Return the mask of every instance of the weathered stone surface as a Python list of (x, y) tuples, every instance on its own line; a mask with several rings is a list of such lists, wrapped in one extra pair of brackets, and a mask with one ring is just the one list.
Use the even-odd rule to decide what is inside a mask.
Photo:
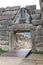
[(16, 11), (7, 11), (3, 12), (3, 15), (14, 15), (18, 12)]
[(3, 41), (4, 40), (5, 41), (9, 41), (9, 37), (7, 36), (2, 36), (4, 37), (0, 37), (0, 40)]
[(33, 25), (41, 25), (42, 23), (41, 19), (37, 19), (39, 20), (33, 20), (31, 21)]
[(0, 20), (9, 20), (14, 18), (14, 15), (10, 16), (12, 15), (2, 15), (1, 17), (0, 15)]
[(9, 26), (14, 24), (13, 21), (14, 20), (3, 20), (1, 21), (0, 22), (1, 26), (5, 26), (8, 25)]
[(42, 42), (43, 42), (43, 36), (36, 36), (35, 38), (35, 42), (39, 42), (37, 43)]
[(43, 12), (41, 15), (41, 19), (43, 20)]
[(31, 33), (31, 39), (34, 46), (35, 40), (35, 31), (32, 30)]
[(36, 5), (29, 5), (31, 6), (26, 6), (27, 9), (36, 10)]
[(41, 2), (41, 8), (43, 8), (43, 2)]
[(42, 27), (43, 26), (40, 25), (36, 26), (35, 35), (38, 36), (42, 35), (41, 32)]
[(36, 47), (36, 49), (39, 53), (39, 51), (43, 51), (43, 47)]
[(23, 24), (21, 23), (26, 23), (26, 18), (20, 18), (19, 21), (19, 23)]
[(0, 27), (0, 32), (1, 30), (5, 31), (6, 29), (6, 31), (10, 29), (9, 28), (5, 26), (1, 26), (3, 27)]
[(13, 7), (7, 7), (6, 6), (5, 11), (9, 11), (10, 10), (11, 11), (20, 9), (20, 6), (15, 6)]
[(10, 42), (3, 40), (2, 42), (0, 39), (0, 44), (2, 45), (6, 45)]
[[(28, 32), (31, 32), (31, 39), (32, 39), (32, 43), (35, 50), (35, 44), (39, 44), (41, 42), (43, 43), (43, 29), (42, 29), (42, 25), (41, 25), (43, 23), (43, 20), (42, 19), (43, 19), (43, 11), (40, 11), (40, 10), (36, 10), (36, 6), (34, 5), (33, 6), (26, 6), (27, 9), (29, 9), (28, 12), (27, 11), (25, 11), (25, 8), (23, 9), (23, 13), (21, 12), (20, 7), (18, 7), (16, 6), (16, 7), (7, 7), (7, 8), (0, 10), (0, 36), (1, 37), (0, 40), (2, 40), (2, 41), (0, 41), (0, 44), (4, 45), (4, 44), (8, 44), (9, 43), (9, 50), (11, 50), (11, 45), (14, 48), (14, 40), (15, 40), (15, 43), (16, 43), (16, 39), (15, 39), (16, 38), (16, 33), (15, 36), (13, 37), (13, 34), (12, 33), (13, 33), (13, 31), (17, 33), (17, 32), (24, 32), (25, 31), (25, 32), (28, 31)], [(28, 15), (26, 16), (26, 18), (25, 17), (26, 12), (27, 12), (27, 14), (29, 14), (29, 11), (31, 12), (31, 15), (33, 20), (31, 21), (32, 23), (31, 24), (26, 23), (26, 20), (28, 20), (26, 18), (28, 18)], [(21, 23), (14, 23), (14, 22), (19, 22), (19, 19), (21, 21), (21, 18), (23, 17), (22, 23), (24, 23), (24, 24), (21, 24)], [(4, 32), (4, 30), (7, 30), (10, 31), (9, 36), (8, 36), (8, 33)], [(15, 17), (15, 14), (17, 13), (17, 16)], [(9, 40), (9, 42), (8, 43), (6, 41), (8, 41)], [(19, 9), (20, 11), (18, 12)], [(24, 18), (25, 18), (25, 21)], [(13, 19), (15, 19), (13, 20)], [(5, 25), (7, 25), (5, 26)], [(42, 9), (41, 9), (42, 10)], [(5, 10), (5, 11), (4, 10)], [(24, 12), (25, 12), (25, 13)], [(42, 12), (42, 13), (41, 13)], [(42, 14), (42, 15), (41, 14)], [(41, 19), (42, 18), (42, 19)], [(24, 22), (25, 22), (25, 23)], [(2, 25), (2, 26), (1, 25)], [(2, 37), (1, 36), (2, 36)], [(7, 37), (7, 38), (6, 37)], [(15, 37), (15, 38), (14, 37)], [(6, 39), (5, 38), (6, 38)], [(15, 44), (16, 45), (16, 44)]]
[(41, 8), (41, 2), (43, 1), (39, 0), (40, 6)]
[(41, 35), (42, 37), (43, 33), (43, 27), (39, 26), (37, 26), (36, 31), (36, 35), (39, 35), (37, 36)]
[[(14, 31), (21, 30), (19, 31), (26, 30), (31, 31), (32, 29), (36, 29), (34, 28), (36, 27), (31, 24), (14, 24), (13, 29)], [(10, 27), (10, 30), (12, 30), (12, 27)]]
[(31, 14), (31, 16), (33, 20), (38, 19), (40, 19), (40, 14)]
[(0, 8), (0, 12), (6, 11), (5, 10), (5, 8)]
[(29, 10), (30, 14), (35, 14), (35, 10)]
[(6, 51), (9, 50), (9, 46), (7, 45), (0, 45), (0, 48)]
[(0, 12), (0, 15), (3, 15), (3, 12)]
[(41, 10), (40, 9), (36, 9), (38, 10), (35, 10), (35, 14), (41, 14)]

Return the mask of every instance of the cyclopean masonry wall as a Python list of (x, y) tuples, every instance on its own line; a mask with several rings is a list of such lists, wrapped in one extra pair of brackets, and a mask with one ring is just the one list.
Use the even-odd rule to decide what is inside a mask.
[[(43, 4), (41, 0), (40, 5), (41, 5), (41, 9), (36, 9), (36, 6), (35, 5), (27, 6), (24, 8), (20, 8), (20, 6), (11, 7), (1, 8), (0, 9), (0, 33), (1, 31), (0, 36), (0, 48), (1, 48), (6, 50), (7, 47), (7, 51), (8, 50), (11, 50), (16, 48), (16, 33), (25, 32), (31, 32), (31, 34), (32, 46), (33, 44), (32, 49), (33, 52), (37, 50), (38, 51), (43, 51), (43, 5), (42, 7)], [(7, 42), (6, 39), (7, 37), (8, 38)], [(1, 41), (4, 41), (4, 44), (2, 44), (3, 42)], [(3, 39), (1, 38), (5, 38), (5, 39)], [(5, 34), (6, 32), (6, 36)], [(8, 35), (7, 36), (7, 34), (8, 34)], [(3, 37), (3, 36), (4, 36), (5, 37)], [(7, 46), (6, 47), (6, 45), (7, 45)], [(3, 46), (3, 47), (2, 48), (2, 46)]]
[(32, 37), (33, 47), (33, 51), (43, 51), (43, 0), (40, 0), (40, 4), (41, 10), (39, 12), (38, 10), (34, 12), (36, 12), (36, 14), (31, 16), (33, 16), (32, 19), (33, 17), (32, 23), (35, 27), (36, 25), (35, 31), (30, 32), (32, 33)]

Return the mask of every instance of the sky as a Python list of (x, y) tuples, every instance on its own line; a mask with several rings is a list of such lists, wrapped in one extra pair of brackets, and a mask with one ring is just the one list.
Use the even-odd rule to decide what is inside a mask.
[(0, 7), (5, 7), (12, 6), (10, 7), (15, 6), (19, 6), (20, 4), (21, 7), (25, 7), (27, 5), (37, 5), (37, 9), (40, 9), (39, 2), (39, 0), (0, 0)]
[(29, 32), (22, 32), (24, 33), (19, 33), (17, 34), (21, 34), (29, 38), (31, 38), (31, 33)]

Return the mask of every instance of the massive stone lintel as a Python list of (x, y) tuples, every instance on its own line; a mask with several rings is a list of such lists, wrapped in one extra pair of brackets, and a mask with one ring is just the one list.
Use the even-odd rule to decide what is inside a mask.
[(34, 28), (36, 27), (31, 24), (14, 24), (13, 26), (9, 27), (9, 30), (20, 31), (30, 31), (36, 29)]

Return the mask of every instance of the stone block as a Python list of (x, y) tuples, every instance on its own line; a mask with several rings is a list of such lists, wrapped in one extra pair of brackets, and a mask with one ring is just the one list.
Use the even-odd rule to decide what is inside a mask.
[(9, 46), (7, 45), (0, 45), (0, 48), (6, 51), (9, 50)]
[(0, 44), (3, 45), (8, 45), (9, 42), (4, 40), (0, 40)]
[(6, 6), (5, 11), (11, 11), (20, 9), (20, 6), (15, 6), (13, 7), (7, 7)]
[(0, 21), (1, 26), (9, 26), (14, 24), (12, 20), (4, 20)]
[(39, 25), (36, 27), (35, 34), (37, 36), (43, 35), (41, 33), (41, 31), (42, 27), (43, 26)]
[(43, 20), (43, 12), (41, 15), (41, 19)]
[(5, 10), (5, 8), (0, 8), (0, 12), (4, 12)]
[(32, 10), (36, 10), (36, 5), (29, 5), (31, 6), (26, 6), (26, 8)]
[(40, 14), (31, 14), (31, 16), (33, 20), (40, 19)]
[(31, 30), (31, 38), (33, 45), (35, 42), (35, 31)]
[(43, 8), (43, 2), (41, 2), (41, 8)]
[(37, 36), (41, 35), (42, 37), (43, 33), (43, 27), (39, 26), (37, 26), (36, 31), (35, 31)]
[(14, 17), (14, 15), (2, 15), (1, 17), (0, 15), (0, 20), (12, 20)]
[(41, 43), (36, 43), (35, 46), (38, 47), (43, 47), (43, 43), (39, 42)]
[(3, 12), (0, 12), (0, 15), (3, 15)]
[(39, 42), (37, 43), (43, 42), (43, 36), (36, 36), (35, 38), (35, 42)]
[(39, 20), (33, 20), (31, 21), (33, 25), (41, 25), (42, 23), (41, 19), (37, 19)]
[(41, 15), (41, 20), (43, 24), (43, 12)]
[(10, 29), (9, 28), (5, 26), (1, 26), (3, 27), (0, 27), (0, 31), (3, 30), (3, 31), (6, 30), (6, 31)]
[(3, 15), (14, 15), (18, 12), (16, 11), (7, 11), (3, 12)]
[(40, 9), (36, 9), (38, 10), (35, 10), (35, 14), (41, 14), (41, 10)]
[(36, 47), (36, 49), (39, 53), (39, 51), (43, 51), (43, 47)]
[(26, 18), (20, 18), (19, 21), (19, 23), (26, 23)]

